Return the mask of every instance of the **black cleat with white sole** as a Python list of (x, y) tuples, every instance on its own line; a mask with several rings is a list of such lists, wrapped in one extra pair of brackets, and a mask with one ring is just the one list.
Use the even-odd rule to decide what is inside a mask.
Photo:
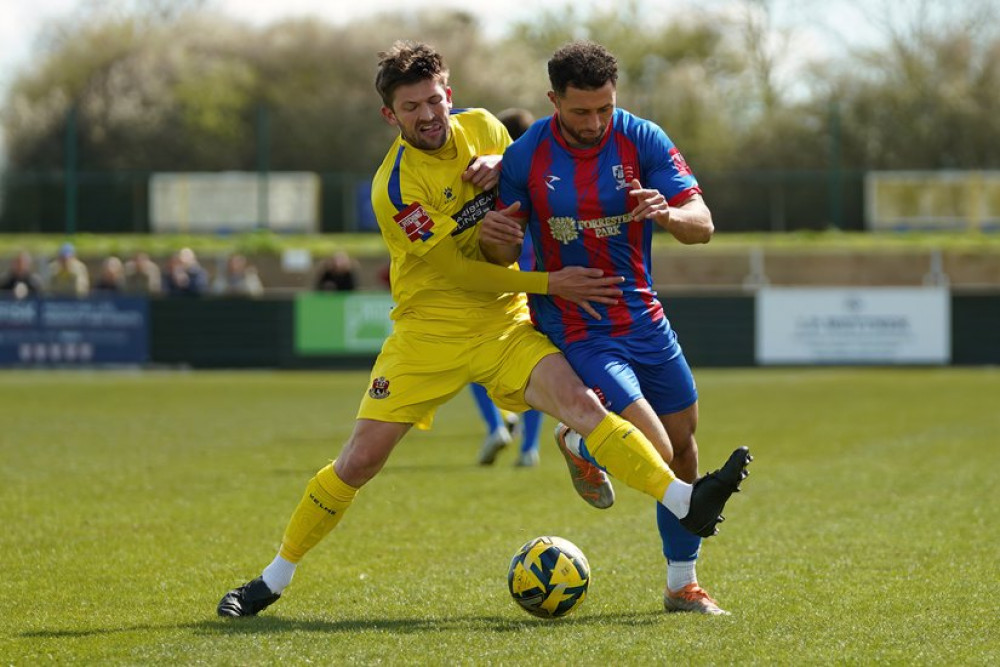
[(747, 447), (743, 446), (733, 452), (723, 467), (700, 478), (693, 484), (689, 513), (679, 521), (689, 531), (704, 538), (711, 537), (718, 532), (718, 524), (725, 520), (721, 513), (732, 494), (740, 491), (739, 485), (748, 475), (747, 467), (753, 459)]
[(267, 586), (261, 576), (241, 586), (226, 593), (219, 603), (217, 609), (218, 615), (224, 617), (235, 617), (254, 616), (280, 598), (280, 594), (273, 593)]

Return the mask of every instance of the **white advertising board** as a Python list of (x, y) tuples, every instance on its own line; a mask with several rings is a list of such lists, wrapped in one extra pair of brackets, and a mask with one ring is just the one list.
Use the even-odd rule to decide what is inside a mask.
[(950, 294), (945, 288), (765, 288), (758, 291), (756, 298), (756, 358), (758, 364), (947, 364), (950, 360)]
[(321, 187), (318, 175), (310, 172), (274, 172), (264, 176), (251, 172), (221, 172), (217, 173), (156, 173), (151, 176), (149, 187), (150, 225), (153, 232), (209, 233), (228, 232), (245, 232), (265, 228), (280, 232), (311, 233), (318, 230)]

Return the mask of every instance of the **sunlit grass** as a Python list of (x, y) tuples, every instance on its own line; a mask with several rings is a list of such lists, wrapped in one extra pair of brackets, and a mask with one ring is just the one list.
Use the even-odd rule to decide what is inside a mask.
[[(732, 500), (721, 535), (705, 543), (699, 570), (702, 581), (734, 615), (719, 619), (662, 613), (664, 570), (651, 500), (620, 486), (616, 507), (601, 513), (575, 496), (545, 424), (540, 468), (516, 470), (509, 450), (492, 469), (474, 465), (483, 430), (465, 393), (439, 412), (434, 431), (407, 436), (382, 474), (364, 489), (339, 528), (307, 557), (283, 599), (258, 618), (227, 621), (215, 617), (215, 605), (225, 590), (258, 574), (277, 548), (284, 525), (308, 478), (334, 456), (351, 428), (365, 373), (1, 373), (0, 536), (5, 575), (0, 582), (0, 662), (15, 664), (78, 662), (85, 664), (568, 664), (609, 665), (771, 663), (989, 664), (1000, 661), (996, 557), (1000, 540), (999, 477), (1000, 373), (994, 369), (697, 370), (702, 407), (699, 435), (703, 468), (717, 465), (736, 444), (750, 444), (756, 458), (745, 492)], [(540, 621), (519, 610), (507, 595), (505, 576), (510, 557), (527, 538), (559, 534), (581, 546), (594, 569), (590, 595), (578, 611), (561, 621)]]

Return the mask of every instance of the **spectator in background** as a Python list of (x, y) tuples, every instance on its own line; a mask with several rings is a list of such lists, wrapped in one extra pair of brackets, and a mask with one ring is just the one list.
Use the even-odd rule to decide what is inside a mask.
[(344, 251), (337, 251), (321, 263), (314, 288), (318, 291), (352, 291), (356, 289), (356, 263)]
[(39, 296), (43, 290), (42, 282), (39, 276), (32, 270), (33, 260), (31, 254), (26, 251), (20, 251), (15, 256), (8, 271), (0, 279), (0, 291), (11, 292), (13, 297), (17, 299), (22, 299), (30, 296), (35, 297)]
[(56, 259), (49, 264), (48, 292), (57, 296), (67, 296), (84, 297), (89, 293), (90, 287), (89, 272), (85, 264), (76, 257), (74, 245), (67, 242), (60, 246)]
[(208, 285), (207, 272), (199, 263), (195, 254), (190, 248), (182, 248), (169, 259), (163, 275), (163, 290), (169, 296), (201, 296), (207, 291)]
[(534, 121), (534, 117), (530, 111), (522, 108), (507, 108), (497, 114), (497, 118), (505, 127), (512, 140), (518, 139), (530, 126)]
[(225, 270), (217, 275), (213, 285), (213, 292), (222, 295), (254, 297), (260, 297), (263, 293), (263, 287), (256, 268), (248, 263), (245, 256), (241, 254), (232, 254), (227, 260)]
[(160, 268), (152, 261), (146, 252), (137, 252), (132, 259), (125, 264), (124, 271), (125, 275), (124, 282), (126, 291), (133, 294), (152, 295), (159, 295), (162, 290), (162, 280)]
[(100, 272), (94, 286), (95, 291), (97, 291), (108, 294), (114, 294), (122, 292), (125, 286), (125, 282), (124, 265), (118, 257), (114, 256), (109, 256), (102, 263)]

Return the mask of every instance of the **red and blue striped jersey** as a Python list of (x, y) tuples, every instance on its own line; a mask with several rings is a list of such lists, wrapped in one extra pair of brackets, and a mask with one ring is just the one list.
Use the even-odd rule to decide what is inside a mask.
[(654, 221), (632, 222), (629, 213), (638, 204), (629, 194), (629, 183), (637, 178), (643, 187), (658, 189), (673, 206), (701, 191), (692, 172), (668, 136), (659, 126), (621, 109), (615, 109), (610, 128), (599, 145), (582, 149), (571, 148), (561, 136), (555, 115), (538, 121), (504, 153), (499, 195), (501, 208), (520, 201), (520, 211), (528, 213), (528, 229), (532, 238), (537, 266), (551, 272), (570, 265), (602, 268), (606, 275), (621, 275), (626, 280), (621, 286), (624, 296), (615, 306), (594, 305), (603, 318), (595, 321), (575, 304), (553, 296), (530, 295), (534, 323), (560, 347), (597, 335), (625, 336), (640, 335), (664, 319), (663, 309), (653, 289), (649, 258)]

